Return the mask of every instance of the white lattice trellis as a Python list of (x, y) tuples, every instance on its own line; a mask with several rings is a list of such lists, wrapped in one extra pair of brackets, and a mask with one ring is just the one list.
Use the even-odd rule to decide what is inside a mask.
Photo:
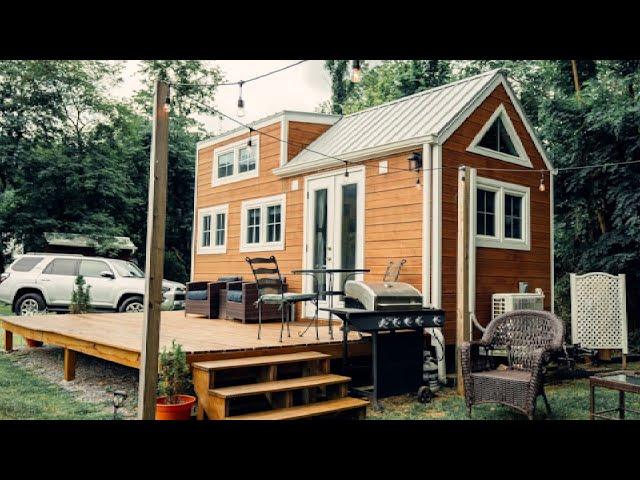
[(616, 276), (601, 272), (595, 272), (582, 275), (570, 274), (571, 296), (572, 342), (585, 348), (598, 349), (621, 349), (624, 355), (628, 354), (625, 278), (624, 273)]

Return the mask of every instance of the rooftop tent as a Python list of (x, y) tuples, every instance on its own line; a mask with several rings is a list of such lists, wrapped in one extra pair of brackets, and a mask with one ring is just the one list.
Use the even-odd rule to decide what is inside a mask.
[(70, 233), (57, 233), (47, 232), (43, 235), (47, 244), (45, 248), (47, 252), (54, 253), (72, 253), (103, 256), (109, 253), (109, 256), (116, 256), (120, 258), (129, 258), (136, 252), (137, 248), (130, 239), (129, 237), (123, 237), (99, 236)]

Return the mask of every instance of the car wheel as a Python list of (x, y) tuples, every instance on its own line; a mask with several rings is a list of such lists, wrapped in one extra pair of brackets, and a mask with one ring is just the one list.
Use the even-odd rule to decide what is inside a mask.
[(46, 304), (44, 299), (39, 293), (28, 293), (19, 298), (15, 305), (15, 314), (21, 316), (35, 315), (46, 311)]
[(144, 310), (144, 302), (142, 296), (133, 296), (125, 300), (121, 305), (119, 309), (120, 312), (132, 313), (143, 312)]

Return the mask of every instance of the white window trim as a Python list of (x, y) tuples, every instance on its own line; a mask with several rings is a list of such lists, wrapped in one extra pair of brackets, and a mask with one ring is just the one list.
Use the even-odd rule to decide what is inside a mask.
[[(489, 191), (496, 191), (495, 206), (495, 236), (491, 236), (476, 234), (476, 247), (498, 248), (529, 251), (531, 248), (531, 217), (530, 188), (525, 186), (509, 183), (481, 177), (476, 177), (474, 196), (474, 204), (475, 206), (472, 217), (473, 227), (473, 232), (477, 232), (477, 203), (475, 200), (478, 188)], [(504, 234), (504, 200), (505, 194), (522, 197), (522, 239), (505, 238)]]
[[(241, 208), (240, 237), (240, 245), (239, 252), (245, 252), (270, 251), (284, 250), (285, 246), (286, 220), (286, 194), (281, 194), (272, 196), (242, 201)], [(267, 206), (281, 205), (281, 232), (280, 241), (276, 242), (266, 242), (267, 226)], [(260, 208), (260, 242), (248, 244), (246, 241), (247, 217), (247, 211), (253, 208)]]
[[(503, 103), (499, 106), (475, 137), (467, 149), (467, 151), (492, 158), (527, 167), (533, 168), (532, 164), (510, 118)], [(500, 116), (507, 132), (519, 156), (515, 156), (489, 149), (478, 145), (489, 128), (491, 127), (498, 116)]]
[[(218, 186), (248, 179), (259, 177), (260, 161), (260, 152), (259, 135), (250, 136), (256, 162), (256, 168), (250, 171), (239, 173), (239, 150), (247, 145), (248, 138), (218, 148), (213, 151), (212, 180), (212, 186)], [(221, 178), (218, 177), (218, 160), (219, 156), (228, 152), (232, 150), (234, 154), (233, 167), (233, 174), (229, 176)]]
[[(229, 212), (228, 204), (227, 204), (210, 207), (198, 209), (197, 248), (197, 254), (224, 254), (227, 250), (228, 236)], [(224, 244), (219, 246), (215, 246), (216, 228), (216, 215), (220, 213), (225, 213), (225, 223)], [(203, 219), (205, 215), (211, 215), (211, 223), (210, 246), (206, 247), (202, 245), (202, 229)]]

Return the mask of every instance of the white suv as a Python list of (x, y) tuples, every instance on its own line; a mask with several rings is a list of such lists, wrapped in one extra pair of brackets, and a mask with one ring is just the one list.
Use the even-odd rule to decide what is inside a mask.
[[(0, 276), (0, 302), (11, 305), (13, 311), (18, 315), (34, 314), (40, 311), (67, 311), (70, 303), (76, 277), (82, 275), (90, 287), (90, 301), (92, 309), (126, 312), (139, 312), (144, 310), (144, 273), (134, 264), (128, 261), (96, 257), (87, 257), (80, 255), (30, 253), (19, 256)], [(186, 290), (185, 284), (163, 280), (163, 310), (183, 309)]]

